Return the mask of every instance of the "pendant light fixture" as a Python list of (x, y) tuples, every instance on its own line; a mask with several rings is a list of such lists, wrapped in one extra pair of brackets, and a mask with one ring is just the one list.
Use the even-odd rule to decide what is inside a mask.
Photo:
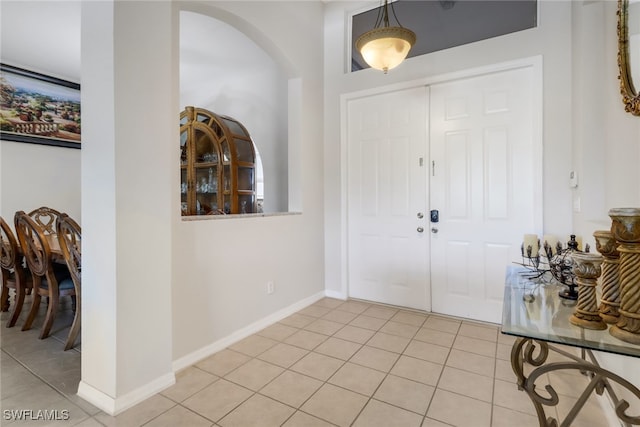
[(394, 18), (398, 26), (390, 26), (388, 7), (388, 1), (384, 0), (384, 6), (378, 9), (378, 15), (375, 25), (373, 29), (361, 35), (356, 41), (356, 47), (360, 52), (367, 63), (374, 69), (382, 70), (386, 74), (389, 70), (398, 66), (406, 57), (409, 51), (416, 41), (416, 36), (414, 32), (401, 26), (398, 20), (392, 2), (391, 7)]

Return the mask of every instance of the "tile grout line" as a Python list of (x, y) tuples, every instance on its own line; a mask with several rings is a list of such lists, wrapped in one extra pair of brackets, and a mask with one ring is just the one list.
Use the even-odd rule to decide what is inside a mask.
[[(287, 419), (283, 424), (289, 419), (295, 415), (296, 411), (300, 411), (311, 416), (321, 419), (324, 421), (331, 423), (329, 424), (333, 424), (333, 423), (323, 418), (319, 417), (316, 415), (310, 414), (301, 409), (305, 404), (306, 403), (315, 396), (322, 387), (328, 384), (334, 387), (340, 388), (344, 390), (364, 396), (366, 396), (359, 393), (345, 388), (335, 384), (330, 383), (329, 381), (340, 369), (346, 365), (353, 356), (352, 354), (349, 358), (349, 359), (344, 360), (333, 357), (322, 353), (317, 353), (316, 351), (316, 354), (318, 354), (338, 360), (342, 360), (342, 364), (335, 370), (333, 374), (332, 374), (325, 380), (320, 380), (322, 381), (322, 385), (314, 392), (303, 402), (300, 404), (299, 408), (295, 408), (290, 405), (286, 404), (285, 402), (281, 402), (277, 400), (273, 399), (273, 400), (277, 402), (285, 405), (290, 407), (294, 409), (294, 412)], [(344, 323), (340, 329), (336, 330), (333, 334), (329, 335), (326, 335), (327, 338), (323, 341), (317, 344), (317, 345), (310, 349), (308, 354), (314, 352), (315, 352), (316, 349), (330, 338), (336, 336), (334, 335), (343, 329), (348, 325), (351, 323)], [(373, 397), (366, 397), (368, 398), (367, 402), (359, 412), (354, 419), (350, 424), (353, 424), (357, 419), (368, 403), (371, 399)], [(266, 384), (262, 386), (260, 390), (264, 389), (267, 385), (274, 381), (274, 380), (280, 376), (285, 372), (290, 370), (290, 366), (289, 368), (287, 368), (280, 374), (276, 377), (271, 380)], [(339, 305), (326, 313), (322, 316), (315, 319), (322, 319), (327, 315), (333, 311), (338, 309)], [(261, 394), (259, 390), (254, 393), (255, 394), (259, 394), (262, 396), (272, 399), (272, 398), (269, 397)], [(373, 336), (363, 344), (358, 343), (361, 349)], [(305, 330), (311, 332), (318, 333), (318, 332), (306, 330), (304, 326), (303, 328), (299, 328), (299, 330)], [(310, 376), (303, 374), (296, 371), (290, 371), (308, 377)], [(267, 351), (269, 350), (267, 349), (261, 353), (253, 357), (255, 358)], [(387, 320), (378, 330), (382, 328), (387, 322), (391, 321), (387, 319)], [(315, 379), (318, 380), (320, 379), (314, 377), (310, 377)], [(314, 322), (312, 322), (307, 325), (305, 326), (307, 326)], [(352, 342), (353, 341), (345, 340), (346, 341)], [(365, 309), (361, 314), (364, 313)], [(384, 377), (386, 378), (387, 373)], [(285, 342), (283, 341), (278, 341), (281, 342)], [(268, 363), (270, 362), (266, 362), (264, 363)], [(228, 415), (227, 413), (225, 416)], [(276, 366), (278, 365), (273, 365)], [(357, 365), (360, 366), (362, 365)]]
[[(412, 326), (417, 326), (417, 330), (412, 336), (411, 338), (405, 337), (409, 339), (407, 343), (403, 348), (401, 353), (395, 353), (400, 356), (396, 360), (393, 365), (388, 372), (386, 372), (384, 378), (371, 396), (367, 396), (368, 399), (366, 403), (353, 421), (352, 424), (356, 421), (370, 401), (374, 399), (375, 392), (377, 391), (386, 378), (390, 375), (393, 368), (398, 362), (402, 356), (403, 356), (417, 360), (423, 361), (423, 359), (417, 358), (410, 355), (405, 354), (406, 349), (415, 338), (420, 329), (424, 328), (424, 325), (427, 321), (431, 314), (419, 313), (425, 315), (425, 319), (419, 326), (406, 323), (402, 322), (394, 321), (394, 322)], [(415, 412), (383, 401), (385, 403), (403, 410), (420, 415), (423, 419), (427, 418), (427, 414), (431, 404), (433, 400), (433, 396), (435, 395), (435, 391), (438, 389), (438, 385), (442, 376), (444, 369), (447, 366), (446, 363), (451, 353), (451, 351), (455, 342), (455, 338), (454, 341), (450, 347), (448, 347), (447, 357), (446, 358), (444, 364), (442, 364), (442, 368), (439, 377), (435, 387), (434, 385), (434, 393), (433, 393), (426, 411), (424, 415)], [(379, 333), (384, 333), (390, 335), (402, 337), (401, 335), (392, 334), (388, 334), (387, 332), (382, 331), (385, 325), (392, 321), (394, 316), (398, 314), (398, 312), (403, 311), (408, 311), (406, 310), (398, 309), (394, 308), (396, 312), (395, 314), (387, 319), (381, 318), (387, 321), (374, 332)], [(457, 337), (464, 322), (464, 320), (457, 320), (453, 319), (460, 323), (458, 324), (455, 336)], [(483, 403), (489, 403), (482, 400), (476, 399), (472, 397), (453, 392), (450, 392), (464, 397), (473, 399)], [(475, 326), (486, 327), (482, 324), (476, 323), (466, 323), (470, 325)], [(361, 348), (368, 344), (367, 343), (373, 339), (373, 336), (367, 340), (364, 344), (361, 344)], [(352, 390), (346, 389), (337, 385), (329, 383), (329, 384), (345, 389), (345, 390), (360, 394), (360, 393), (356, 392)], [(495, 329), (494, 325), (487, 325), (486, 328), (489, 329)], [(484, 340), (482, 341), (493, 342), (496, 344), (496, 353), (497, 351), (497, 339), (495, 342), (490, 340)], [(447, 316), (438, 316), (442, 319), (447, 320)], [(351, 323), (347, 323), (341, 329), (350, 324)], [(353, 355), (346, 361), (349, 362)], [(364, 311), (360, 315), (365, 315)], [(429, 343), (428, 344), (436, 345), (438, 344)], [(466, 337), (464, 334), (459, 336)], [(433, 329), (441, 332), (445, 332), (435, 329)], [(474, 373), (475, 372), (465, 371), (466, 372)], [(335, 308), (335, 309), (339, 309), (339, 306)], [(494, 375), (490, 378), (494, 379)], [(493, 394), (492, 396), (492, 403), (493, 401)], [(422, 342), (424, 341), (418, 340), (416, 340)], [(372, 348), (378, 348), (377, 346)], [(356, 364), (356, 362), (350, 362)], [(377, 370), (373, 368), (369, 369)], [(421, 384), (425, 383), (417, 382)], [(426, 329), (431, 329), (430, 327)], [(494, 361), (496, 358), (494, 356)], [(359, 364), (358, 364), (360, 366), (364, 366)], [(399, 378), (404, 378), (403, 376)], [(329, 382), (327, 380), (325, 383)], [(404, 379), (410, 380), (406, 378)], [(435, 318), (439, 317), (437, 316)], [(475, 354), (477, 353), (472, 353)]]
[[(356, 422), (364, 410), (374, 398), (375, 395), (382, 385), (391, 374), (391, 372), (398, 362), (410, 344), (429, 317), (427, 314), (425, 318), (404, 347), (402, 351), (398, 357), (388, 371), (386, 372), (384, 377), (381, 381), (368, 399), (366, 404), (362, 408), (359, 412), (354, 419), (351, 424), (352, 425)], [(424, 420), (428, 411), (429, 404), (427, 408), (424, 415), (420, 414), (422, 420), (421, 425), (424, 424)], [(391, 404), (387, 402), (382, 402), (406, 411), (408, 409)], [(387, 321), (378, 331), (388, 324), (395, 315)], [(363, 345), (363, 346), (371, 340), (375, 335), (375, 334), (368, 340)], [(414, 411), (408, 411), (414, 413)], [(434, 390), (435, 393), (435, 387)]]
[[(280, 425), (285, 424), (290, 418), (294, 416), (297, 411), (303, 412), (311, 416), (321, 419), (315, 415), (309, 414), (301, 409), (308, 400), (312, 398), (323, 385), (327, 384), (327, 380), (322, 381), (322, 385), (303, 402), (301, 403), (299, 408), (294, 407), (284, 402), (272, 398), (261, 393), (260, 390), (262, 390), (286, 372), (288, 371), (320, 381), (318, 378), (315, 378), (305, 374), (300, 373), (296, 371), (291, 371), (290, 368), (294, 364), (287, 368), (283, 368), (283, 372), (278, 375), (266, 383), (256, 391), (249, 389), (245, 386), (234, 382), (225, 377), (248, 363), (252, 360), (256, 359), (269, 364), (280, 367), (281, 366), (276, 365), (258, 358), (262, 354), (263, 354), (278, 344), (274, 344), (274, 345), (254, 356), (249, 360), (231, 371), (221, 378), (234, 384), (244, 388), (254, 393), (241, 402), (235, 407), (223, 415), (218, 421), (223, 419), (244, 403), (256, 395), (259, 395), (272, 400), (278, 403), (294, 409), (293, 413)], [(298, 348), (302, 348), (308, 351), (307, 355), (313, 352), (319, 346), (326, 341), (326, 339), (309, 349), (288, 344)], [(304, 328), (314, 322), (315, 320), (306, 325), (305, 327), (299, 328), (295, 328), (299, 331), (304, 330), (310, 332), (319, 333), (314, 331), (310, 331)], [(314, 316), (306, 315), (307, 316), (313, 317), (317, 320), (323, 318)], [(273, 340), (279, 343), (284, 343), (284, 340)], [(327, 339), (332, 335), (326, 335)], [(245, 355), (247, 353), (238, 352)], [(305, 355), (300, 360), (307, 356)], [(332, 424), (329, 421), (322, 419)], [(217, 421), (213, 422), (217, 424)], [(289, 336), (296, 334), (294, 333)], [(231, 349), (233, 351), (237, 351), (232, 349)]]
[[(83, 413), (89, 418), (94, 418), (92, 414), (87, 413), (83, 408), (76, 404), (64, 393), (59, 390), (30, 368), (4, 349), (0, 349), (0, 353), (1, 352), (5, 354), (12, 359), (40, 381), (61, 396), (68, 402), (79, 409)], [(86, 418), (80, 422), (82, 422), (88, 418)]]

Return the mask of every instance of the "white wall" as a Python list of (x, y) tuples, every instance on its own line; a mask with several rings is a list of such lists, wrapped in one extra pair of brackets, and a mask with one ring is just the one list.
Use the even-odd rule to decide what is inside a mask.
[[(74, 82), (80, 82), (80, 2), (36, 2), (2, 1), (0, 8), (0, 62)], [(80, 222), (81, 218), (80, 197), (80, 150), (67, 148), (21, 143), (2, 140), (0, 144), (0, 215), (12, 225), (14, 213), (20, 209), (28, 212), (41, 206), (47, 206), (69, 214)], [(49, 39), (48, 35), (55, 34), (55, 40), (63, 40), (62, 48), (51, 49), (52, 45), (42, 41)], [(62, 16), (53, 32), (48, 18), (53, 14)], [(24, 21), (18, 17), (29, 16), (29, 25), (24, 25)]]
[[(616, 2), (603, 1), (599, 2), (576, 2), (573, 7), (574, 37), (579, 43), (574, 51), (574, 69), (575, 75), (573, 105), (574, 112), (573, 127), (575, 131), (573, 161), (580, 178), (579, 185), (573, 192), (572, 197), (580, 200), (581, 210), (574, 213), (575, 232), (582, 234), (595, 250), (593, 231), (610, 229), (611, 221), (607, 214), (609, 209), (619, 207), (640, 207), (640, 171), (637, 165), (640, 160), (640, 118), (625, 112), (619, 89), (617, 58), (616, 25)], [(603, 365), (624, 377), (640, 387), (640, 362), (636, 359), (601, 353), (597, 355)]]
[[(289, 140), (289, 162), (296, 167), (289, 169), (290, 181), (302, 197), (301, 214), (255, 218), (238, 217), (184, 220), (179, 215), (178, 192), (173, 193), (176, 201), (173, 224), (173, 315), (174, 359), (180, 365), (207, 351), (208, 346), (261, 319), (324, 290), (323, 263), (323, 211), (322, 152), (322, 54), (322, 4), (317, 2), (181, 2), (179, 7), (216, 18), (236, 27), (262, 47), (292, 79), (300, 79), (301, 95), (296, 102), (300, 105), (289, 131), (300, 136)], [(275, 293), (267, 296), (265, 284), (269, 281), (275, 282)], [(172, 188), (179, 188), (179, 176), (176, 169)]]
[[(519, 58), (542, 55), (544, 68), (543, 84), (544, 116), (544, 233), (566, 235), (575, 232), (594, 248), (593, 231), (611, 227), (607, 212), (611, 207), (640, 206), (640, 170), (637, 166), (640, 156), (640, 118), (625, 112), (619, 92), (617, 61), (616, 1), (559, 1), (541, 0), (539, 4), (539, 19), (537, 28), (410, 59), (386, 75), (374, 70), (346, 73), (348, 53), (342, 48), (350, 42), (346, 31), (350, 11), (361, 11), (364, 6), (374, 7), (378, 4), (359, 2), (331, 2), (326, 5), (325, 20), (325, 227), (326, 287), (329, 292), (344, 293), (345, 260), (343, 219), (340, 213), (346, 201), (341, 198), (340, 117), (340, 95), (381, 86), (397, 84)], [(640, 386), (640, 366), (637, 359), (598, 354), (603, 364)], [(570, 170), (577, 170), (580, 182), (578, 189), (570, 190), (568, 179)], [(579, 201), (581, 211), (573, 212), (574, 201)]]
[(80, 223), (81, 219), (80, 198), (80, 150), (60, 147), (29, 144), (2, 140), (0, 144), (0, 215), (12, 225), (15, 212), (21, 210), (28, 212), (42, 206), (50, 207), (62, 212), (66, 212)]
[[(397, 68), (387, 74), (371, 69), (350, 73), (346, 73), (349, 55), (345, 48), (349, 40), (347, 32), (350, 11), (360, 12), (364, 6), (376, 6), (371, 2), (331, 2), (326, 5), (325, 20), (325, 144), (324, 148), (325, 186), (325, 227), (326, 289), (343, 295), (346, 291), (345, 279), (346, 255), (344, 244), (344, 212), (346, 200), (341, 199), (341, 190), (344, 180), (340, 175), (342, 159), (340, 153), (340, 95), (373, 88), (433, 78), (450, 73), (518, 59), (543, 55), (543, 101), (543, 166), (544, 233), (563, 235), (569, 233), (572, 227), (571, 194), (567, 181), (572, 161), (571, 92), (572, 74), (571, 1), (540, 1), (539, 6), (539, 20), (536, 28), (408, 59)], [(535, 230), (542, 235), (543, 230)]]
[[(94, 286), (83, 295), (93, 315), (83, 315), (83, 395), (103, 399), (104, 407), (119, 408), (163, 383), (167, 366), (166, 345), (170, 346), (170, 360), (187, 362), (243, 328), (324, 291), (323, 244), (322, 93), (322, 4), (318, 2), (175, 2), (170, 23), (165, 2), (85, 2), (83, 8), (82, 44), (83, 122), (85, 140), (82, 151), (2, 142), (2, 213), (29, 204), (23, 200), (47, 201), (51, 188), (69, 188), (74, 206), (63, 209), (79, 214), (82, 201), (84, 241), (83, 281)], [(289, 202), (299, 214), (258, 218), (232, 218), (185, 221), (180, 217), (178, 168), (177, 129), (172, 123), (180, 110), (178, 64), (179, 8), (211, 16), (236, 27), (267, 52), (289, 79), (289, 89), (288, 166), (291, 183)], [(28, 199), (22, 191), (4, 190), (26, 171), (47, 171), (44, 162), (58, 162), (58, 153), (76, 155), (61, 166), (63, 172), (74, 177), (75, 189), (58, 174), (53, 178), (47, 174), (33, 175), (34, 180), (53, 184), (36, 186)], [(52, 18), (60, 2), (49, 2), (51, 11), (32, 2), (2, 2), (2, 22), (20, 22), (20, 17), (34, 13), (33, 20)], [(60, 63), (38, 63), (38, 48), (10, 62), (50, 74)], [(69, 2), (78, 8), (71, 21), (57, 20), (65, 28), (75, 28), (71, 46), (80, 38), (80, 3)], [(28, 36), (38, 40), (54, 38), (52, 26), (29, 27)], [(77, 66), (55, 76), (80, 81), (79, 45)], [(266, 281), (275, 281), (275, 294), (266, 296)], [(130, 33), (146, 25), (154, 29), (143, 35)], [(80, 156), (82, 160), (82, 199), (79, 191)], [(3, 37), (3, 43), (18, 43), (13, 37)], [(140, 360), (154, 361), (140, 369)], [(138, 338), (154, 335), (150, 342)], [(173, 53), (173, 64), (165, 62)], [(138, 307), (132, 319), (132, 306)]]

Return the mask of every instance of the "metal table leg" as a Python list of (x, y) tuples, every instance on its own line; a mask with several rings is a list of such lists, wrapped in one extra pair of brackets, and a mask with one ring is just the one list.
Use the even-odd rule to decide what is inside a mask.
[[(541, 427), (566, 427), (570, 426), (593, 392), (601, 395), (606, 391), (613, 402), (615, 411), (624, 426), (640, 425), (640, 415), (627, 414), (627, 410), (630, 406), (628, 402), (618, 398), (610, 383), (616, 383), (628, 390), (637, 398), (636, 408), (640, 408), (640, 390), (623, 378), (600, 367), (592, 352), (588, 349), (582, 352), (582, 358), (569, 353), (546, 342), (529, 338), (518, 338), (513, 345), (511, 355), (511, 364), (517, 379), (518, 388), (526, 392), (534, 405)], [(559, 402), (559, 396), (550, 384), (543, 385), (545, 392), (539, 393), (540, 388), (536, 389), (536, 381), (545, 374), (556, 371), (569, 371), (576, 370), (586, 375), (590, 380), (578, 399), (567, 415), (565, 419), (560, 422), (552, 417), (547, 417), (544, 406), (557, 406)], [(550, 351), (559, 353), (571, 361), (546, 363)], [(524, 369), (525, 363), (534, 367), (529, 376), (525, 375)]]

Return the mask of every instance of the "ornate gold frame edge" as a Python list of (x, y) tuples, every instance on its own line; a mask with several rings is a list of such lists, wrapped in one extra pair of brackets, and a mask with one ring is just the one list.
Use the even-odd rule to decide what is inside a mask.
[(629, 55), (628, 18), (628, 0), (618, 0), (618, 8), (617, 12), (618, 20), (617, 30), (618, 36), (618, 60), (619, 70), (620, 90), (625, 107), (625, 111), (629, 112), (636, 116), (640, 116), (640, 95), (636, 91), (632, 80), (629, 62)]

